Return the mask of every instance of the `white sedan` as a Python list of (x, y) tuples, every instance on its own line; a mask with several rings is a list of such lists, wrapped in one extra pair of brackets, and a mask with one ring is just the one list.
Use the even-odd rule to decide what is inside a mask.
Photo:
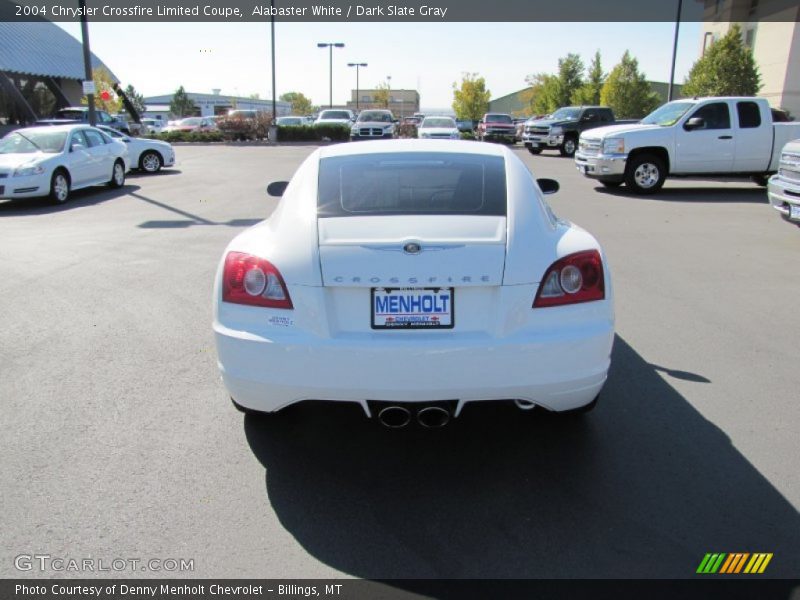
[(130, 167), (149, 173), (156, 173), (163, 167), (172, 167), (175, 163), (175, 155), (173, 147), (167, 142), (153, 139), (128, 136), (112, 128), (104, 126), (97, 126), (104, 132), (118, 141), (125, 143), (128, 147)]
[(54, 203), (68, 202), (70, 191), (104, 183), (116, 188), (123, 186), (128, 168), (128, 151), (126, 145), (113, 139), (97, 129), (80, 124), (32, 127), (15, 130), (0, 140), (0, 198), (13, 199), (49, 196)]
[(420, 139), (460, 139), (460, 133), (453, 118), (445, 116), (430, 116), (424, 118), (418, 127), (417, 134)]
[(273, 412), (308, 399), (359, 403), (365, 412), (390, 427), (402, 427), (415, 420), (425, 427), (441, 427), (472, 401), (514, 401), (521, 410), (537, 407), (556, 412), (592, 409), (607, 376), (614, 333), (613, 294), (607, 260), (597, 240), (581, 228), (555, 217), (542, 195), (559, 189), (555, 180), (534, 179), (527, 167), (505, 146), (441, 140), (393, 140), (319, 148), (306, 159), (289, 182), (272, 182), (267, 191), (283, 198), (270, 218), (238, 235), (226, 248), (218, 267), (213, 298), (213, 327), (222, 379), (236, 406), (244, 411)]

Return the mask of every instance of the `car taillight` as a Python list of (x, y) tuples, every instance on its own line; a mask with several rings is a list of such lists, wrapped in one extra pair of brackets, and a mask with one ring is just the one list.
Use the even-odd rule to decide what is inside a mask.
[(603, 265), (599, 252), (595, 249), (572, 254), (559, 259), (548, 268), (540, 285), (533, 304), (533, 308), (565, 305), (597, 300), (601, 300), (605, 297)]
[(293, 308), (285, 283), (278, 269), (267, 260), (247, 254), (238, 252), (231, 252), (226, 256), (223, 274), (222, 300), (226, 302), (256, 306), (289, 309)]

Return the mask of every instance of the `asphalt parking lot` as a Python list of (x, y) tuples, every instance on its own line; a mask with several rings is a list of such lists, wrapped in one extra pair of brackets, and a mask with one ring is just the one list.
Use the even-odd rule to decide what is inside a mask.
[(604, 189), (577, 174), (570, 159), (515, 150), (537, 176), (558, 178), (562, 190), (550, 199), (555, 212), (595, 233), (608, 253), (616, 292), (617, 332), (609, 380), (597, 409), (583, 420), (538, 418), (509, 409), (476, 406), (442, 431), (390, 431), (364, 419), (358, 407), (301, 406), (276, 421), (243, 416), (232, 408), (217, 374), (211, 326), (211, 291), (216, 265), (229, 239), (270, 214), (276, 202), (264, 193), (267, 182), (288, 178), (314, 146), (222, 146), (178, 146), (178, 166), (154, 176), (130, 175), (123, 190), (95, 189), (78, 192), (65, 207), (36, 201), (0, 203), (0, 395), (4, 404), (0, 427), (0, 487), (3, 495), (1, 577), (76, 576), (82, 573), (16, 570), (14, 557), (42, 552), (60, 558), (193, 559), (193, 572), (121, 572), (115, 576), (395, 578), (691, 577), (706, 552), (774, 552), (765, 577), (800, 577), (800, 515), (798, 367), (800, 229), (783, 221), (767, 204), (765, 190), (749, 183), (669, 181), (659, 196), (639, 198)]

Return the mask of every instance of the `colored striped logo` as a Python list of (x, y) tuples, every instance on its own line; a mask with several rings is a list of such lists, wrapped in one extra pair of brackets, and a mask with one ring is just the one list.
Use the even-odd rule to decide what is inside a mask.
[(706, 553), (696, 571), (699, 574), (759, 574), (764, 573), (767, 566), (773, 557), (773, 553)]

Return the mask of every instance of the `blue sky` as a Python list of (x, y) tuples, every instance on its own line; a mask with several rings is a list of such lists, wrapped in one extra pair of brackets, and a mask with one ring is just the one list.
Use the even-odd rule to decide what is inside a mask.
[[(640, 68), (650, 80), (668, 81), (674, 30), (674, 23), (280, 23), (276, 24), (277, 93), (300, 91), (316, 104), (327, 105), (329, 94), (329, 50), (317, 48), (317, 42), (344, 42), (346, 47), (333, 50), (333, 104), (343, 104), (356, 84), (356, 69), (345, 66), (349, 62), (366, 62), (370, 66), (360, 69), (359, 88), (371, 88), (391, 76), (391, 88), (419, 89), (423, 108), (447, 108), (452, 103), (452, 86), (466, 71), (483, 76), (494, 99), (525, 87), (525, 76), (539, 72), (555, 72), (558, 59), (571, 51), (580, 54), (587, 65), (596, 50), (600, 50), (605, 71), (617, 63), (627, 48), (639, 61)], [(91, 49), (114, 71), (124, 85), (131, 84), (145, 96), (171, 93), (182, 84), (188, 91), (209, 93), (217, 87), (225, 94), (246, 96), (257, 92), (263, 99), (271, 96), (269, 23), (89, 23)], [(681, 23), (675, 82), (681, 83), (700, 51), (700, 23)], [(68, 32), (80, 40), (80, 23), (57, 23)]]

